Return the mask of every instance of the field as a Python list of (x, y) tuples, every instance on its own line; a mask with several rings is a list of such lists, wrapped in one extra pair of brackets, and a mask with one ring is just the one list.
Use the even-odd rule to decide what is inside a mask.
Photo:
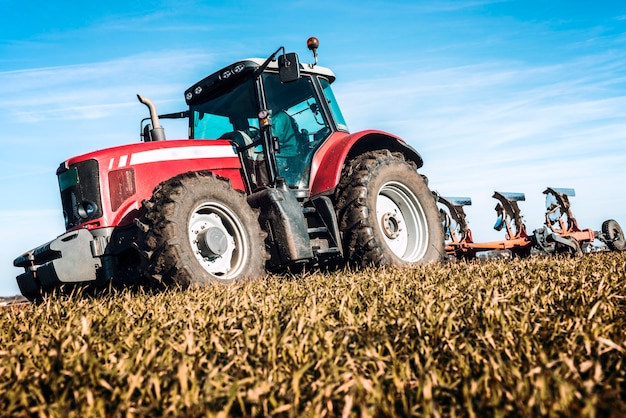
[(216, 287), (159, 293), (115, 291), (99, 297), (66, 296), (50, 298), (40, 305), (13, 306), (0, 310), (0, 414), (4, 416), (471, 416), (626, 416), (626, 253), (601, 253), (574, 259), (558, 258), (461, 263), (402, 270), (370, 270), (276, 276), (229, 287)]

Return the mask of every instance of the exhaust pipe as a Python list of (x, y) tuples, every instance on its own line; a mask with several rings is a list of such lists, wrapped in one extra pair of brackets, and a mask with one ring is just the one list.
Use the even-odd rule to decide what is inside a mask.
[[(153, 102), (149, 99), (145, 97), (138, 94), (137, 97), (140, 102), (145, 105), (149, 108), (150, 117), (152, 124), (152, 129), (149, 130), (149, 141), (157, 141), (166, 140), (164, 130), (160, 125), (158, 114), (155, 106)], [(144, 137), (144, 142), (146, 139)]]

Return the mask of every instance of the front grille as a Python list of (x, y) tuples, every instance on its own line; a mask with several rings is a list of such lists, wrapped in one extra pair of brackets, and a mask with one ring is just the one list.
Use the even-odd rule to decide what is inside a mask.
[(96, 219), (102, 216), (102, 211), (101, 196), (99, 178), (99, 168), (97, 160), (87, 160), (71, 166), (66, 170), (63, 163), (57, 171), (59, 183), (62, 205), (65, 219), (66, 229), (70, 229), (90, 220)]

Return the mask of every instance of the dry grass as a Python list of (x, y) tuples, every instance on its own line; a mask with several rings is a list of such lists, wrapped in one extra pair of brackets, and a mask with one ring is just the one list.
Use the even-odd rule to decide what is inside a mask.
[(542, 259), (464, 263), (403, 270), (375, 270), (281, 277), (276, 276), (231, 287), (216, 287), (153, 294), (122, 291), (96, 298), (60, 297), (47, 299), (43, 304), (0, 310), (0, 414), (16, 416), (227, 416), (231, 415), (334, 416), (587, 416), (626, 415), (626, 254), (592, 254), (579, 259)]

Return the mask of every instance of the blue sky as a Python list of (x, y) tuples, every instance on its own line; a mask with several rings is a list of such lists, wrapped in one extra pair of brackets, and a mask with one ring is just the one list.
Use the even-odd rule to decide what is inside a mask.
[[(299, 53), (303, 62), (311, 59), (304, 42), (312, 35), (320, 38), (319, 63), (336, 72), (335, 93), (352, 132), (375, 127), (401, 136), (422, 154), (431, 188), (449, 196), (470, 196), (474, 204), (466, 210), (476, 240), (500, 239), (501, 234), (492, 230), (495, 217), (493, 191), (526, 192), (526, 201), (520, 204), (530, 231), (543, 224), (545, 186), (576, 188), (572, 208), (581, 226), (599, 229), (603, 220), (613, 218), (626, 227), (626, 15), (626, 3), (613, 1), (487, 0), (429, 1), (334, 1), (214, 2), (204, 1), (140, 2), (110, 0), (106, 2), (20, 2), (0, 0), (0, 165), (0, 296), (19, 293), (14, 277), (21, 272), (11, 262), (20, 253), (55, 238), (64, 231), (55, 171), (66, 158), (101, 148), (139, 141), (139, 121), (148, 115), (144, 106), (136, 101), (137, 92), (153, 99), (161, 113), (184, 110), (183, 90), (211, 72), (241, 58), (267, 56), (281, 46)], [(168, 138), (185, 137), (184, 127), (164, 124)]]

